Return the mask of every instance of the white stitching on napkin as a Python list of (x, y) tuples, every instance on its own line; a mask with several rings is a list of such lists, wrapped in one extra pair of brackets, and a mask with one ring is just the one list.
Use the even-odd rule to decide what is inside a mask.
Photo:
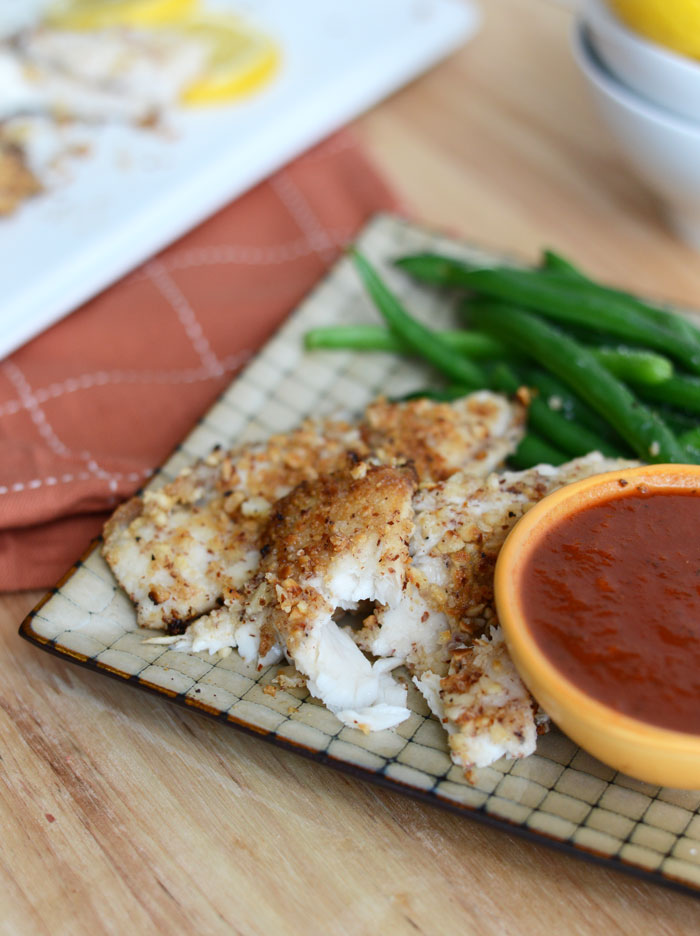
[(76, 455), (87, 463), (88, 471), (94, 476), (101, 479), (108, 480), (114, 477), (100, 466), (89, 451), (85, 450), (78, 453), (69, 450), (58, 436), (39, 405), (25, 376), (17, 365), (8, 360), (3, 366), (4, 371), (19, 393), (23, 408), (27, 410), (39, 433), (54, 453), (62, 457), (69, 458)]
[[(283, 244), (262, 247), (225, 244), (194, 247), (179, 252), (175, 251), (160, 261), (168, 272), (199, 267), (225, 265), (245, 265), (256, 266), (275, 265), (293, 261), (317, 252), (306, 236)], [(335, 247), (343, 247), (353, 239), (353, 231), (349, 229), (328, 228), (327, 232)], [(125, 282), (137, 282), (147, 278), (147, 273), (141, 267), (126, 278)]]
[[(29, 490), (35, 490), (43, 486), (52, 486), (80, 481), (94, 480), (95, 475), (89, 472), (80, 472), (78, 473), (67, 473), (58, 478), (52, 476), (42, 479), (33, 479), (28, 482), (16, 482), (8, 486), (0, 484), (0, 496), (10, 493), (19, 493)], [(136, 482), (149, 477), (153, 474), (153, 469), (148, 468), (138, 472), (130, 472), (126, 474), (118, 472), (111, 474), (110, 489), (117, 490), (117, 480), (125, 480)]]
[(292, 180), (287, 172), (282, 171), (271, 180), (271, 186), (307, 238), (314, 251), (318, 254), (325, 263), (329, 263), (336, 257), (336, 246), (331, 238), (312, 209), (305, 196)]
[[(60, 449), (52, 449), (64, 457), (77, 454), (69, 451), (56, 435), (38, 404), (68, 393), (97, 386), (121, 382), (186, 383), (213, 379), (213, 375), (204, 369), (175, 372), (147, 372), (129, 371), (99, 372), (68, 379), (61, 384), (54, 384), (33, 392), (23, 373), (12, 362), (6, 361), (2, 366), (11, 382), (21, 395), (21, 399), (9, 401), (0, 408), (0, 416), (13, 415), (26, 409), (51, 448), (50, 436)], [(120, 472), (108, 472), (99, 466), (89, 452), (84, 451), (78, 456), (88, 460), (88, 471), (73, 473), (5, 485), (0, 485), (0, 496), (34, 491), (39, 488), (92, 480), (96, 478), (107, 481), (110, 491), (117, 491), (119, 481), (138, 482), (154, 474), (151, 468), (126, 473)], [(252, 353), (250, 349), (243, 350), (224, 359), (221, 364), (225, 372), (235, 371), (250, 358)]]
[[(55, 432), (38, 403), (30, 385), (20, 368), (8, 359), (1, 367), (19, 394), (22, 406), (29, 414), (39, 433), (52, 451), (62, 457), (68, 458), (76, 456), (85, 461), (88, 471), (76, 474), (68, 473), (61, 476), (60, 483), (68, 483), (78, 480), (83, 481), (95, 478), (107, 481), (110, 490), (115, 491), (118, 486), (117, 482), (126, 476), (120, 472), (108, 472), (99, 465), (91, 453), (86, 450), (76, 453), (68, 449)], [(0, 486), (0, 494), (20, 493), (26, 490), (34, 490), (46, 483), (58, 483), (52, 476), (50, 479), (33, 479), (28, 482), (16, 482), (8, 486)], [(127, 479), (137, 481), (142, 477), (141, 473), (132, 472)], [(153, 473), (148, 468), (148, 474)]]
[[(202, 382), (214, 379), (212, 374), (205, 368), (176, 371), (104, 371), (67, 378), (63, 382), (51, 384), (47, 387), (33, 390), (33, 398), (40, 404), (67, 394), (96, 387), (126, 383), (136, 384), (141, 383), (174, 384)], [(234, 372), (252, 356), (251, 349), (243, 349), (235, 354), (227, 356), (220, 362), (225, 373)], [(25, 408), (20, 400), (10, 400), (0, 405), (0, 417), (15, 415)]]
[(192, 307), (176, 283), (172, 278), (160, 260), (154, 259), (145, 265), (145, 271), (156, 287), (176, 313), (194, 349), (209, 372), (215, 376), (221, 376), (223, 372), (222, 365), (212, 350)]
[(38, 431), (53, 452), (63, 457), (70, 457), (71, 452), (59, 438), (51, 426), (33, 394), (30, 386), (24, 375), (17, 365), (8, 360), (3, 365), (4, 372), (19, 394), (22, 408), (27, 410)]

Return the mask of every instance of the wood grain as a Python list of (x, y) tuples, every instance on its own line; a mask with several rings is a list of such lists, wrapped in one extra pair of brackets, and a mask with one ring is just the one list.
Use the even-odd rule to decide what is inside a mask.
[(543, 245), (555, 245), (599, 277), (643, 292), (700, 306), (700, 260), (698, 254), (682, 244), (666, 227), (661, 206), (619, 157), (606, 129), (594, 111), (583, 77), (578, 72), (570, 52), (571, 15), (558, 0), (485, 0), (483, 30), (458, 54), (364, 118), (358, 128), (387, 177), (399, 190), (409, 211), (419, 219), (456, 232), (489, 248), (509, 250), (535, 261)]
[(694, 899), (602, 869), (345, 776), (122, 685), (45, 655), (16, 637), (15, 624), (36, 596), (28, 594), (3, 599), (0, 624), (4, 678), (0, 696), (0, 827), (4, 832), (0, 869), (0, 932), (69, 933), (179, 932), (265, 934), (274, 932), (319, 934), (414, 933), (536, 934), (553, 932), (622, 934), (633, 931), (668, 936), (696, 931), (700, 905)]
[[(27, 592), (0, 599), (0, 830), (0, 932), (10, 934), (71, 934), (166, 932), (265, 934), (483, 934), (487, 936), (581, 934), (678, 936), (699, 932), (700, 901), (582, 861), (348, 777), (38, 651), (17, 636), (17, 625), (40, 595)], [(534, 259), (543, 244), (555, 244), (598, 275), (652, 294), (700, 305), (700, 262), (666, 231), (656, 202), (628, 173), (591, 108), (568, 51), (569, 13), (547, 0), (485, 0), (485, 29), (467, 48), (359, 121), (355, 128), (418, 218), (492, 247), (511, 250)]]

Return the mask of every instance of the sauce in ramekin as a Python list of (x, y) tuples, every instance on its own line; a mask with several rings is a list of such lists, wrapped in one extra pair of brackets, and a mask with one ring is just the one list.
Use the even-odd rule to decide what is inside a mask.
[(700, 734), (700, 489), (664, 490), (635, 484), (628, 493), (623, 487), (617, 496), (582, 508), (553, 525), (538, 540), (527, 560), (521, 577), (522, 605), (527, 625), (539, 649), (562, 674), (590, 696), (628, 716), (672, 730)]

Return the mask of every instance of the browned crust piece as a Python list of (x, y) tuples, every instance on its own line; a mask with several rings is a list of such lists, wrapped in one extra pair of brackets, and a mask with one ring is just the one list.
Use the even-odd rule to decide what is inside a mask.
[(0, 216), (10, 216), (26, 200), (41, 191), (42, 187), (39, 181), (27, 165), (24, 151), (18, 144), (0, 141)]
[[(317, 589), (308, 583), (319, 578), (342, 556), (359, 556), (365, 546), (371, 545), (382, 550), (376, 561), (384, 564), (389, 574), (395, 573), (393, 563), (406, 565), (408, 561), (408, 543), (411, 531), (410, 501), (417, 484), (416, 474), (412, 467), (369, 466), (361, 462), (352, 471), (323, 476), (312, 482), (303, 482), (277, 504), (261, 540), (263, 558), (260, 572), (277, 590), (277, 607), (268, 626), (281, 635), (292, 653), (295, 641), (303, 637), (308, 622), (324, 602)], [(264, 626), (262, 634), (265, 647), (271, 638)]]
[(128, 528), (133, 521), (143, 513), (143, 499), (139, 496), (135, 496), (119, 506), (108, 520), (104, 526), (103, 535), (105, 539), (110, 540)]
[[(451, 403), (440, 403), (424, 398), (396, 404), (381, 398), (368, 406), (361, 427), (363, 439), (384, 463), (394, 460), (412, 460), (421, 481), (438, 481), (446, 479), (457, 471), (471, 468), (473, 473), (485, 473), (496, 465), (484, 463), (495, 453), (496, 464), (513, 450), (524, 426), (525, 408), (490, 393), (476, 393)], [(505, 433), (494, 435), (494, 426), (503, 420), (506, 411), (509, 424)], [(479, 471), (480, 462), (484, 464), (484, 472)]]
[(148, 492), (120, 507), (105, 528), (103, 553), (119, 582), (136, 605), (139, 624), (180, 633), (189, 620), (212, 609), (233, 589), (240, 588), (257, 563), (258, 537), (276, 500), (300, 482), (316, 478), (320, 472), (334, 471), (366, 452), (356, 428), (342, 421), (318, 423), (309, 420), (290, 433), (271, 436), (267, 441), (228, 451), (219, 448), (161, 488)]

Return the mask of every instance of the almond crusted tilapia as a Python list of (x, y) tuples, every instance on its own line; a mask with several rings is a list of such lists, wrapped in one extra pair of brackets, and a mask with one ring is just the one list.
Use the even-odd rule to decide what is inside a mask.
[(341, 421), (318, 423), (309, 421), (291, 433), (272, 436), (267, 442), (246, 446), (229, 452), (219, 449), (163, 487), (134, 498), (119, 507), (105, 527), (103, 553), (117, 579), (136, 606), (139, 626), (181, 632), (187, 622), (215, 607), (227, 590), (239, 588), (247, 581), (260, 563), (259, 534), (273, 504), (298, 484), (344, 466), (350, 452), (359, 457), (367, 452), (357, 427)]
[[(308, 422), (295, 431), (228, 452), (217, 450), (161, 489), (133, 499), (118, 510), (105, 529), (105, 557), (137, 606), (139, 623), (171, 632), (153, 640), (196, 652), (237, 648), (243, 659), (262, 666), (286, 657), (304, 677), (311, 692), (345, 723), (368, 731), (392, 727), (408, 717), (405, 689), (390, 672), (403, 663), (447, 731), (453, 761), (468, 770), (507, 756), (520, 758), (534, 751), (538, 728), (546, 719), (523, 685), (507, 653), (494, 609), (493, 570), (500, 547), (517, 519), (546, 494), (564, 484), (631, 464), (593, 454), (558, 467), (543, 465), (521, 472), (492, 472), (516, 446), (523, 432), (524, 408), (485, 391), (448, 404), (419, 400), (399, 404), (377, 399), (358, 422)], [(376, 605), (359, 631), (335, 623), (336, 611), (357, 609), (366, 600)]]
[(470, 646), (455, 646), (449, 656), (449, 674), (441, 678), (439, 674), (429, 671), (414, 680), (434, 713), (439, 715), (448, 734), (453, 762), (468, 769), (490, 765), (502, 757), (519, 758), (534, 752), (538, 732), (547, 728), (549, 718), (537, 706), (522, 681), (508, 653), (501, 628), (492, 626), (482, 637), (476, 638)]
[(193, 624), (190, 645), (197, 650), (243, 645), (232, 633), (230, 616), (216, 610), (220, 602), (228, 603), (255, 572), (260, 561), (259, 538), (273, 504), (300, 483), (343, 468), (349, 457), (362, 460), (375, 450), (378, 462), (413, 461), (422, 480), (437, 480), (459, 469), (485, 473), (514, 449), (523, 432), (524, 408), (486, 390), (450, 404), (419, 400), (394, 404), (380, 399), (370, 406), (360, 423), (309, 421), (290, 433), (272, 436), (268, 441), (227, 452), (218, 450), (157, 491), (148, 491), (121, 506), (105, 527), (103, 552), (116, 577), (136, 606), (139, 625), (178, 633), (204, 613), (207, 618)]
[(300, 484), (290, 495), (278, 502), (265, 534), (265, 554), (260, 571), (268, 597), (261, 630), (270, 632), (282, 643), (285, 654), (307, 678), (308, 689), (346, 724), (373, 730), (394, 726), (409, 717), (405, 690), (388, 674), (397, 664), (393, 659), (370, 662), (347, 633), (332, 620), (336, 610), (355, 610), (363, 600), (391, 604), (400, 600), (409, 561), (408, 545), (412, 524), (412, 498), (417, 482), (412, 468), (359, 464), (351, 471)]
[(479, 391), (449, 403), (434, 402), (425, 398), (399, 403), (392, 403), (379, 399), (367, 407), (361, 426), (362, 437), (369, 447), (382, 462), (389, 463), (394, 459), (412, 461), (421, 481), (441, 481), (458, 471), (477, 476), (484, 476), (498, 467), (516, 447), (523, 433), (526, 408), (490, 391)]
[(412, 497), (417, 484), (414, 469), (359, 463), (351, 469), (304, 482), (277, 502), (263, 533), (260, 568), (242, 592), (230, 597), (226, 607), (195, 623), (174, 647), (195, 649), (197, 637), (208, 625), (247, 659), (270, 662), (284, 654), (306, 678), (309, 690), (346, 724), (368, 730), (378, 730), (399, 724), (411, 714), (406, 707), (406, 690), (389, 675), (400, 661), (393, 659), (370, 660), (361, 652), (350, 634), (333, 620), (337, 610), (354, 610), (367, 599), (389, 605), (397, 603), (404, 588), (409, 561), (408, 544), (412, 526)]
[(492, 576), (499, 550), (516, 521), (541, 498), (557, 488), (595, 474), (631, 466), (631, 462), (605, 458), (596, 452), (557, 467), (542, 465), (524, 471), (490, 475), (485, 480), (455, 473), (447, 481), (422, 486), (414, 499), (414, 528), (410, 543), (411, 562), (407, 584), (399, 603), (376, 609), (356, 638), (362, 648), (373, 655), (398, 658), (405, 663), (433, 712), (447, 728), (453, 760), (464, 767), (485, 766), (502, 756), (521, 757), (535, 751), (537, 706), (526, 691), (507, 654), (495, 614)]

